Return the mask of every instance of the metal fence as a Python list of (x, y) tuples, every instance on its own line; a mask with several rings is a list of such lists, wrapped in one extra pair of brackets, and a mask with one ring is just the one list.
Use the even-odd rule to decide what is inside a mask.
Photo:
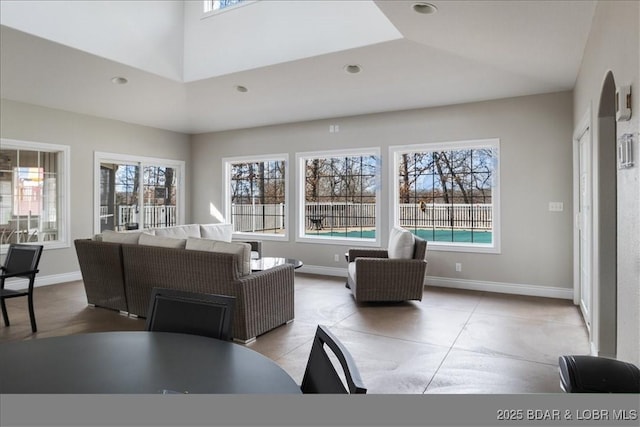
[(231, 213), (232, 218), (233, 230), (239, 232), (264, 232), (266, 231), (277, 232), (284, 229), (285, 207), (284, 203), (278, 204), (232, 204)]
[[(492, 204), (426, 204), (410, 203), (399, 205), (399, 224), (404, 227), (462, 229), (475, 229), (492, 230)], [(328, 229), (358, 227), (375, 227), (376, 215), (376, 205), (372, 203), (359, 204), (355, 203), (314, 203), (305, 206), (305, 229)], [(283, 229), (286, 209), (285, 204), (272, 204), (268, 205), (256, 204), (239, 205), (233, 204), (232, 209), (232, 221), (235, 231), (250, 232), (275, 231)]]
[[(149, 228), (173, 226), (177, 224), (176, 206), (158, 206), (148, 205), (144, 206), (142, 218), (138, 215), (138, 207), (129, 205), (119, 205), (117, 208), (117, 215), (114, 225), (117, 230), (122, 230), (131, 224), (138, 224), (140, 228)], [(102, 221), (106, 223), (110, 217), (107, 206), (100, 206), (100, 217)], [(142, 224), (139, 223), (141, 218)]]
[(400, 225), (409, 227), (426, 228), (483, 229), (489, 230), (492, 229), (492, 204), (487, 204), (400, 204)]

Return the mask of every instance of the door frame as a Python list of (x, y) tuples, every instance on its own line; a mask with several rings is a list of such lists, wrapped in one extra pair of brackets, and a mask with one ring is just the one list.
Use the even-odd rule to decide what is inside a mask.
[[(573, 283), (574, 295), (573, 300), (575, 305), (579, 307), (590, 335), (592, 330), (594, 301), (593, 296), (593, 247), (594, 243), (593, 226), (593, 139), (591, 120), (592, 122), (592, 110), (590, 105), (573, 133), (573, 216), (574, 220), (573, 233)], [(586, 224), (581, 224), (582, 218), (580, 214), (580, 184), (581, 178), (580, 174), (581, 170), (580, 165), (581, 160), (580, 153), (580, 140), (586, 133), (588, 138), (587, 143), (590, 151), (588, 168), (589, 172), (589, 179), (587, 185), (589, 186), (590, 204), (592, 207), (591, 220)], [(584, 225), (591, 228), (588, 244), (590, 248), (591, 259), (587, 268), (591, 271), (591, 292), (589, 312), (589, 319), (585, 318), (585, 314), (582, 305), (581, 296), (582, 292), (581, 273), (581, 239), (580, 241), (581, 227)]]

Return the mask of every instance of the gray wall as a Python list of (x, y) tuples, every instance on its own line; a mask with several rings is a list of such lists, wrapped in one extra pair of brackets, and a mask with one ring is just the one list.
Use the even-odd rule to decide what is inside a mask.
[[(67, 145), (70, 146), (70, 179), (71, 183), (70, 208), (71, 239), (91, 237), (93, 232), (93, 184), (94, 152), (98, 151), (187, 161), (187, 183), (189, 182), (189, 159), (190, 150), (189, 137), (182, 134), (105, 119), (82, 115), (2, 99), (0, 128), (2, 138)], [(79, 270), (75, 250), (72, 243), (69, 248), (47, 250), (42, 257), (40, 267), (40, 277), (73, 273)], [(186, 219), (190, 218), (190, 198), (187, 184), (186, 205)]]
[[(592, 136), (594, 147), (599, 147), (598, 111), (601, 93), (607, 72), (612, 72), (617, 86), (632, 85), (632, 120), (617, 122), (617, 134), (635, 133), (634, 153), (636, 166), (630, 169), (617, 171), (617, 230), (602, 229), (601, 233), (617, 233), (617, 358), (640, 364), (640, 172), (639, 158), (640, 147), (638, 143), (640, 127), (640, 4), (636, 1), (601, 2), (597, 5), (591, 30), (574, 91), (574, 126), (578, 124), (591, 107)], [(596, 281), (594, 291), (594, 308), (600, 304), (600, 284)], [(593, 343), (598, 343), (599, 325), (595, 324), (592, 333)], [(594, 164), (598, 163), (597, 148), (594, 153)], [(606, 304), (600, 310), (614, 309)], [(597, 199), (594, 203), (594, 213), (597, 209)], [(599, 176), (593, 176), (596, 184)], [(615, 145), (606, 149), (615, 150)]]
[[(428, 271), (432, 283), (442, 284), (438, 277), (451, 279), (450, 284), (510, 284), (523, 285), (529, 289), (545, 287), (571, 290), (572, 283), (572, 93), (564, 92), (445, 107), (378, 114), (196, 135), (192, 136), (193, 195), (192, 213), (195, 222), (217, 222), (210, 213), (210, 204), (223, 211), (222, 157), (289, 152), (291, 177), (294, 173), (295, 152), (362, 147), (380, 147), (382, 156), (382, 231), (389, 228), (388, 147), (394, 145), (500, 137), (501, 145), (502, 254), (482, 254), (430, 251)], [(292, 201), (289, 212), (290, 234), (288, 242), (265, 242), (265, 252), (269, 255), (293, 256), (299, 258), (319, 271), (347, 267), (342, 256), (348, 246), (295, 243), (295, 201), (294, 180), (289, 180)], [(564, 202), (564, 212), (548, 212), (549, 201)], [(340, 133), (329, 133), (329, 124), (339, 124)], [(455, 262), (463, 263), (463, 272), (455, 273)], [(334, 254), (340, 254), (340, 263), (334, 262)], [(382, 244), (386, 246), (386, 231)]]

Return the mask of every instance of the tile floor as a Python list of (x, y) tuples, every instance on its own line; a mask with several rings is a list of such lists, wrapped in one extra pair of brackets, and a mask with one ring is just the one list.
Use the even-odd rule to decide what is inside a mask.
[[(247, 346), (276, 361), (297, 381), (301, 381), (317, 323), (327, 325), (351, 352), (356, 361), (369, 392), (374, 394), (471, 393), (560, 393), (557, 365), (558, 356), (565, 354), (589, 354), (588, 335), (578, 309), (570, 301), (430, 287), (426, 288), (423, 300), (390, 304), (356, 304), (342, 278), (296, 274), (296, 320), (263, 335)], [(143, 330), (144, 319), (130, 318), (109, 310), (88, 307), (81, 281), (36, 288), (35, 301), (39, 332), (31, 335), (25, 297), (7, 301), (12, 326), (0, 326), (0, 342), (90, 332), (117, 330)]]

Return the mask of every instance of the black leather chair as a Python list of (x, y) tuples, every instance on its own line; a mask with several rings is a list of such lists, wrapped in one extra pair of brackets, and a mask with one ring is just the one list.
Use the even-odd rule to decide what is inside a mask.
[[(37, 332), (37, 328), (33, 303), (33, 289), (36, 275), (39, 271), (38, 266), (43, 249), (43, 245), (10, 244), (7, 253), (4, 264), (1, 268), (0, 283), (0, 304), (5, 326), (10, 326), (5, 300), (11, 298), (28, 296), (28, 306), (32, 331), (33, 333)], [(23, 290), (17, 290), (5, 289), (5, 279), (15, 277), (29, 279), (29, 283), (27, 288)]]
[[(357, 367), (351, 355), (344, 345), (323, 325), (318, 325), (307, 365), (301, 386), (301, 391), (306, 394), (316, 393), (329, 394), (366, 394), (367, 390), (364, 386)], [(338, 360), (342, 368), (346, 382), (346, 387), (325, 350), (328, 347)]]
[(568, 355), (559, 357), (559, 369), (561, 386), (562, 390), (568, 393), (640, 393), (640, 369), (631, 363), (609, 358), (584, 355)]
[(235, 297), (160, 288), (153, 288), (146, 321), (146, 331), (171, 332), (199, 335), (230, 341), (233, 337), (232, 324), (235, 305)]

